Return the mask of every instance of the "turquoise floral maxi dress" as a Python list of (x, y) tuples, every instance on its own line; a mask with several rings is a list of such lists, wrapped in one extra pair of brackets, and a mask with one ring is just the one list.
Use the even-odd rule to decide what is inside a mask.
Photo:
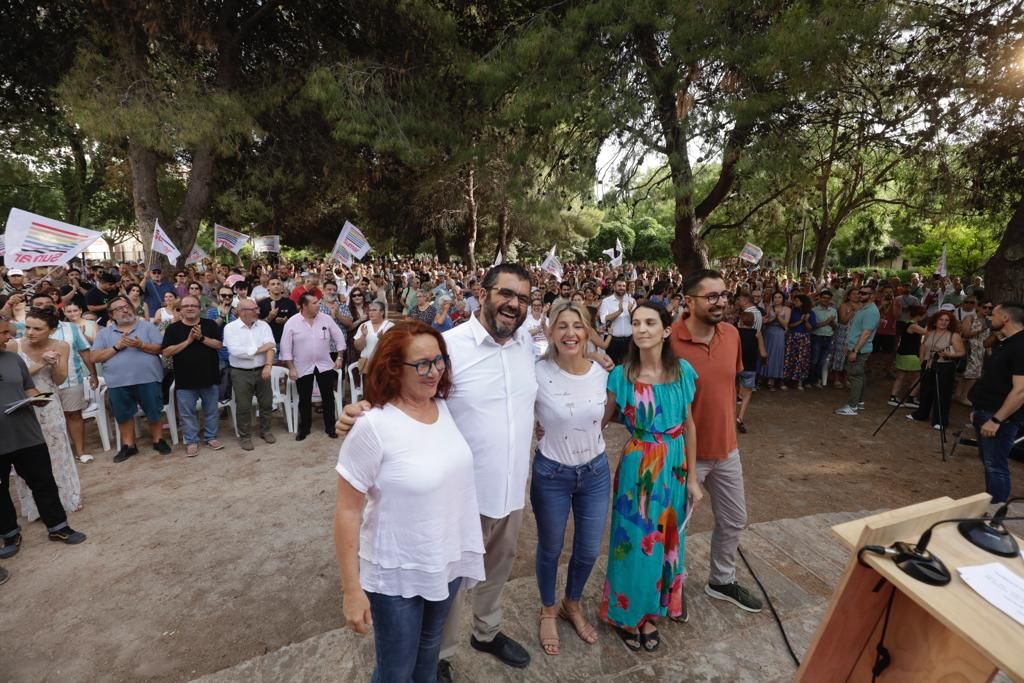
[(686, 487), (687, 469), (684, 446), (684, 428), (695, 390), (696, 372), (688, 362), (680, 360), (680, 377), (676, 382), (654, 385), (629, 382), (621, 365), (610, 373), (607, 386), (613, 394), (631, 438), (625, 445), (613, 481), (609, 555), (600, 618), (614, 626), (635, 632), (648, 617), (681, 616), (684, 572), (684, 524), (687, 507)]

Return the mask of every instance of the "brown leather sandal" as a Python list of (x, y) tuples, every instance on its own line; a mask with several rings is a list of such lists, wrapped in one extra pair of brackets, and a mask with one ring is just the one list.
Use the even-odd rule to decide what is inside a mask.
[(559, 608), (558, 616), (571, 624), (579, 638), (589, 644), (597, 643), (598, 635), (595, 627), (585, 619), (581, 611), (571, 611), (567, 610), (564, 603)]
[[(539, 617), (539, 638), (542, 649), (547, 655), (552, 656), (560, 654), (560, 641), (557, 630), (557, 616), (541, 613)], [(545, 622), (550, 623), (552, 634), (545, 635)]]

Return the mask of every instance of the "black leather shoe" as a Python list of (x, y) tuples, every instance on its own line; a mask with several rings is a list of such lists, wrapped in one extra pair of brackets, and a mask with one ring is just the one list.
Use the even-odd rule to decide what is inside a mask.
[(121, 449), (118, 452), (113, 458), (113, 463), (120, 463), (139, 453), (137, 446), (133, 446), (122, 445)]
[(336, 432), (332, 431), (327, 431), (326, 433), (329, 438), (334, 439), (338, 438), (338, 434)]
[(437, 674), (437, 683), (452, 683), (453, 679), (451, 663), (445, 659), (441, 659), (438, 661)]
[(507, 665), (517, 668), (526, 668), (530, 662), (530, 655), (519, 643), (499, 632), (491, 642), (482, 642), (471, 636), (471, 645), (474, 649), (491, 654)]
[(301, 433), (301, 432), (296, 434), (295, 440), (298, 441), (302, 441), (307, 438), (308, 434), (309, 433)]

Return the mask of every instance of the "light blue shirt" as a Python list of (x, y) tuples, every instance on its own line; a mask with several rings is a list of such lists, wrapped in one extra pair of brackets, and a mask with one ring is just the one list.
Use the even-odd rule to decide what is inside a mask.
[(861, 354), (873, 352), (873, 340), (880, 321), (880, 313), (875, 303), (870, 303), (855, 313), (848, 326), (847, 349), (853, 351), (863, 331), (869, 331), (870, 333), (866, 342), (860, 349)]
[(67, 342), (71, 348), (70, 355), (71, 364), (67, 378), (58, 388), (62, 389), (85, 384), (86, 367), (80, 352), (89, 350), (90, 346), (78, 326), (72, 323), (61, 321), (49, 338)]
[[(164, 372), (160, 357), (132, 347), (125, 347), (103, 363), (103, 376), (108, 387), (113, 388), (157, 382), (162, 382)], [(144, 343), (162, 345), (162, 336), (157, 327), (148, 321), (138, 320), (125, 335), (136, 337)], [(101, 328), (98, 332), (92, 348), (97, 351), (113, 347), (123, 335), (115, 326)]]

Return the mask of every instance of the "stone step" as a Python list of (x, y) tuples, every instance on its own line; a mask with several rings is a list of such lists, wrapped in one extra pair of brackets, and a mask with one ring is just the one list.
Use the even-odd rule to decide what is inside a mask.
[[(466, 645), (451, 660), (457, 682), (545, 681), (716, 681), (755, 682), (791, 680), (796, 668), (767, 606), (760, 614), (751, 614), (704, 595), (703, 587), (707, 580), (710, 532), (692, 534), (686, 539), (687, 593), (690, 623), (659, 622), (662, 645), (656, 653), (629, 652), (608, 626), (599, 624), (600, 641), (590, 646), (579, 639), (569, 624), (559, 621), (561, 654), (549, 657), (540, 649), (537, 636), (538, 592), (533, 576), (510, 580), (503, 594), (503, 631), (527, 647), (533, 662), (524, 670), (512, 669)], [(819, 515), (755, 524), (744, 534), (743, 552), (772, 598), (798, 657), (807, 649), (844, 564), (845, 550), (829, 532), (830, 525), (869, 513)], [(223, 683), (301, 681), (307, 683), (369, 680), (375, 662), (373, 637), (356, 635), (348, 629), (334, 629), (195, 680), (205, 683)], [(587, 616), (595, 622), (606, 567), (603, 557), (595, 568), (582, 602)], [(737, 580), (756, 592), (756, 584), (740, 561)], [(463, 629), (468, 641), (470, 610), (465, 609)], [(564, 585), (565, 566), (560, 567), (559, 586)]]

